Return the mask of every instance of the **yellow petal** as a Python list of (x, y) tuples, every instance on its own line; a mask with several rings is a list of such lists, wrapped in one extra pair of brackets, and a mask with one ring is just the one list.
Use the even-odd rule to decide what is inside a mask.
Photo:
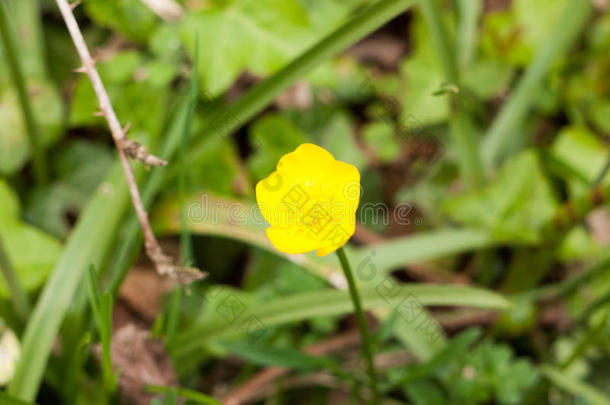
[(256, 185), (256, 198), (263, 216), (272, 225), (267, 231), (268, 237), (278, 250), (288, 253), (301, 253), (317, 250), (318, 255), (324, 255), (334, 251), (345, 244), (353, 234), (355, 229), (355, 215), (360, 197), (360, 175), (356, 167), (347, 163), (336, 161), (331, 154), (322, 148), (312, 144), (303, 144), (294, 151), (283, 156), (278, 163), (277, 170)]
[(296, 254), (305, 253), (314, 250), (318, 247), (319, 242), (314, 239), (310, 239), (305, 236), (292, 232), (288, 229), (271, 227), (266, 230), (267, 236), (273, 245), (282, 252), (292, 254)]

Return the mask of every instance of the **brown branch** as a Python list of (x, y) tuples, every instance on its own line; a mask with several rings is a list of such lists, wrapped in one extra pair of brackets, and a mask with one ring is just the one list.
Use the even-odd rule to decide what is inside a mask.
[(136, 142), (126, 138), (125, 131), (121, 126), (112, 106), (109, 98), (76, 20), (73, 14), (71, 5), (65, 0), (56, 0), (58, 6), (83, 65), (75, 71), (87, 74), (91, 82), (99, 102), (99, 114), (105, 117), (113, 137), (125, 175), (133, 204), (144, 234), (146, 253), (155, 264), (158, 272), (162, 275), (167, 275), (187, 283), (203, 278), (205, 274), (196, 269), (187, 269), (177, 265), (171, 257), (164, 254), (151, 228), (145, 208), (141, 199), (134, 174), (127, 156), (134, 158), (149, 165), (166, 166), (166, 162), (148, 153), (144, 147)]

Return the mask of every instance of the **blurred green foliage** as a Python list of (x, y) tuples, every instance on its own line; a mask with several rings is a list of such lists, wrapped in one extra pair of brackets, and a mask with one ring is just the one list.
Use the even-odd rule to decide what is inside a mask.
[[(610, 188), (610, 177), (605, 174), (610, 153), (610, 12), (597, 8), (566, 55), (553, 61), (523, 119), (516, 122), (505, 160), (484, 174), (484, 182), (473, 188), (461, 176), (452, 126), (461, 115), (466, 116), (468, 134), (479, 144), (572, 0), (506, 1), (494, 7), (483, 0), (439, 2), (440, 20), (454, 50), (460, 83), (449, 82), (426, 19), (417, 6), (393, 20), (361, 43), (321, 64), (248, 122), (218, 123), (214, 131), (203, 131), (250, 87), (268, 79), (374, 1), (367, 0), (192, 0), (179, 2), (184, 14), (178, 21), (164, 21), (139, 0), (84, 0), (75, 12), (121, 124), (130, 123), (129, 135), (155, 151), (164, 150), (173, 125), (183, 125), (178, 109), (197, 54), (201, 98), (195, 103), (190, 137), (205, 146), (189, 165), (186, 177), (189, 204), (202, 195), (210, 196), (202, 210), (220, 204), (218, 221), (208, 218), (187, 224), (193, 234), (194, 263), (210, 273), (209, 286), (195, 285), (178, 303), (164, 301), (153, 330), (167, 342), (166, 330), (171, 316), (177, 314), (177, 358), (171, 352), (182, 387), (213, 391), (215, 384), (236, 387), (265, 366), (286, 366), (298, 377), (326, 368), (341, 392), (367, 387), (360, 369), (347, 369), (353, 352), (313, 358), (301, 349), (354, 327), (344, 308), (348, 301), (331, 289), (341, 283), (335, 258), (285, 257), (269, 249), (263, 227), (250, 216), (255, 184), (271, 172), (281, 157), (305, 141), (321, 145), (362, 172), (362, 199), (357, 217), (364, 230), (348, 252), (355, 268), (376, 268), (384, 279), (451, 284), (465, 279), (481, 288), (463, 299), (475, 306), (495, 308), (496, 289), (529, 295), (572, 277), (608, 255), (607, 221), (594, 230), (587, 215), (592, 206), (566, 205), (586, 196), (597, 183), (601, 191)], [(407, 362), (386, 368), (380, 377), (386, 397), (419, 405), (552, 403), (558, 405), (604, 402), (610, 395), (610, 275), (607, 271), (556, 299), (559, 309), (520, 295), (511, 298), (514, 305), (483, 329), (460, 327), (433, 344), (417, 328), (401, 326), (393, 309), (367, 288), (366, 303), (381, 322), (377, 352), (387, 357), (408, 349), (415, 356)], [(35, 298), (64, 251), (66, 241), (93, 196), (114, 192), (121, 184), (107, 180), (115, 154), (104, 119), (93, 115), (99, 105), (87, 76), (72, 74), (78, 59), (53, 0), (5, 0), (19, 39), (19, 58), (49, 164), (50, 184), (36, 184), (31, 177), (32, 154), (16, 93), (0, 46), (0, 235), (24, 288)], [(46, 369), (39, 403), (113, 403), (105, 393), (102, 369), (95, 361), (84, 284), (70, 300), (72, 307), (57, 347), (80, 339), (81, 362), (65, 350), (56, 350)], [(160, 196), (150, 211), (154, 225), (170, 239), (181, 231), (176, 160), (142, 178), (141, 186), (161, 169)], [(271, 324), (263, 339), (252, 344), (223, 321), (211, 296), (222, 293), (240, 301)], [(99, 262), (100, 282), (105, 287), (113, 258), (125, 245), (128, 222), (116, 234), (104, 215), (86, 217), (104, 233), (100, 246), (113, 246), (108, 255), (102, 247), (91, 260)], [(324, 403), (334, 390), (317, 386), (274, 393), (268, 403)], [(448, 326), (464, 309), (442, 299), (461, 290), (443, 285), (430, 293), (440, 305), (433, 317)], [(9, 303), (10, 292), (0, 276), (0, 314), (19, 333), (23, 329)], [(588, 221), (572, 221), (566, 229), (556, 230), (556, 214), (561, 207)], [(104, 346), (108, 347), (110, 297), (105, 298)], [(607, 218), (609, 192), (600, 192), (602, 201), (594, 201)], [(559, 366), (576, 351), (578, 359), (561, 371), (546, 366)], [(539, 274), (540, 283), (506, 285)], [(222, 125), (235, 125), (228, 136), (218, 135)], [(410, 207), (404, 219), (397, 214), (397, 207)], [(166, 404), (177, 400), (166, 390)]]

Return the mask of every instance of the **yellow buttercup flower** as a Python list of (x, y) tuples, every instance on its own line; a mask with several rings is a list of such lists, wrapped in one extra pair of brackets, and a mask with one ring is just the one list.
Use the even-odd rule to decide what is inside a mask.
[(345, 244), (355, 231), (355, 214), (360, 200), (360, 175), (356, 167), (350, 164), (336, 160), (328, 151), (314, 144), (302, 144), (294, 151), (283, 156), (278, 163), (275, 171), (256, 185), (256, 197), (261, 214), (271, 226), (266, 231), (268, 238), (277, 249), (285, 253), (296, 254), (317, 250), (317, 255), (321, 256), (333, 252)]

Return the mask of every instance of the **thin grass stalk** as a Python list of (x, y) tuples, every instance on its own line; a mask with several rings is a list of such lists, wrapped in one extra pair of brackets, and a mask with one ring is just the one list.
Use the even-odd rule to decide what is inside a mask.
[(518, 130), (523, 124), (528, 112), (538, 97), (541, 84), (555, 62), (564, 56), (586, 25), (593, 9), (592, 2), (588, 0), (573, 0), (566, 3), (565, 8), (546, 37), (545, 42), (541, 44), (532, 62), (518, 83), (510, 98), (506, 101), (487, 132), (481, 146), (481, 152), (484, 165), (487, 170), (493, 169), (501, 160), (507, 156), (507, 151), (512, 150), (511, 145), (522, 143), (529, 134)]
[(48, 181), (48, 171), (45, 154), (41, 144), (42, 136), (41, 130), (35, 118), (26, 85), (22, 69), (18, 59), (17, 52), (18, 46), (12, 28), (9, 23), (10, 19), (8, 14), (6, 1), (0, 2), (0, 33), (2, 37), (5, 48), (6, 59), (9, 66), (11, 75), (17, 91), (20, 104), (32, 153), (32, 162), (34, 171), (34, 175), (38, 183), (43, 184)]
[[(450, 120), (451, 138), (456, 151), (460, 173), (468, 186), (475, 187), (483, 180), (482, 166), (479, 155), (479, 146), (473, 126), (462, 105), (459, 94), (448, 93), (452, 103), (452, 116)], [(460, 82), (459, 74), (454, 51), (454, 46), (451, 42), (438, 5), (436, 0), (420, 0), (419, 4), (442, 69), (447, 80), (459, 90)]]
[(11, 261), (2, 239), (2, 235), (0, 233), (0, 270), (1, 270), (10, 292), (11, 299), (15, 307), (15, 311), (21, 320), (25, 321), (29, 315), (30, 309), (30, 302), (27, 293), (22, 286), (18, 278), (17, 273)]
[(282, 69), (266, 80), (248, 90), (235, 102), (225, 109), (221, 106), (217, 115), (223, 122), (214, 121), (209, 123), (198, 138), (191, 149), (187, 160), (189, 164), (197, 159), (207, 149), (210, 138), (218, 142), (225, 136), (243, 125), (267, 107), (280, 93), (286, 89), (298, 79), (306, 75), (321, 63), (336, 55), (389, 21), (407, 9), (413, 4), (415, 0), (381, 0), (376, 3), (360, 11), (357, 15), (296, 58)]

